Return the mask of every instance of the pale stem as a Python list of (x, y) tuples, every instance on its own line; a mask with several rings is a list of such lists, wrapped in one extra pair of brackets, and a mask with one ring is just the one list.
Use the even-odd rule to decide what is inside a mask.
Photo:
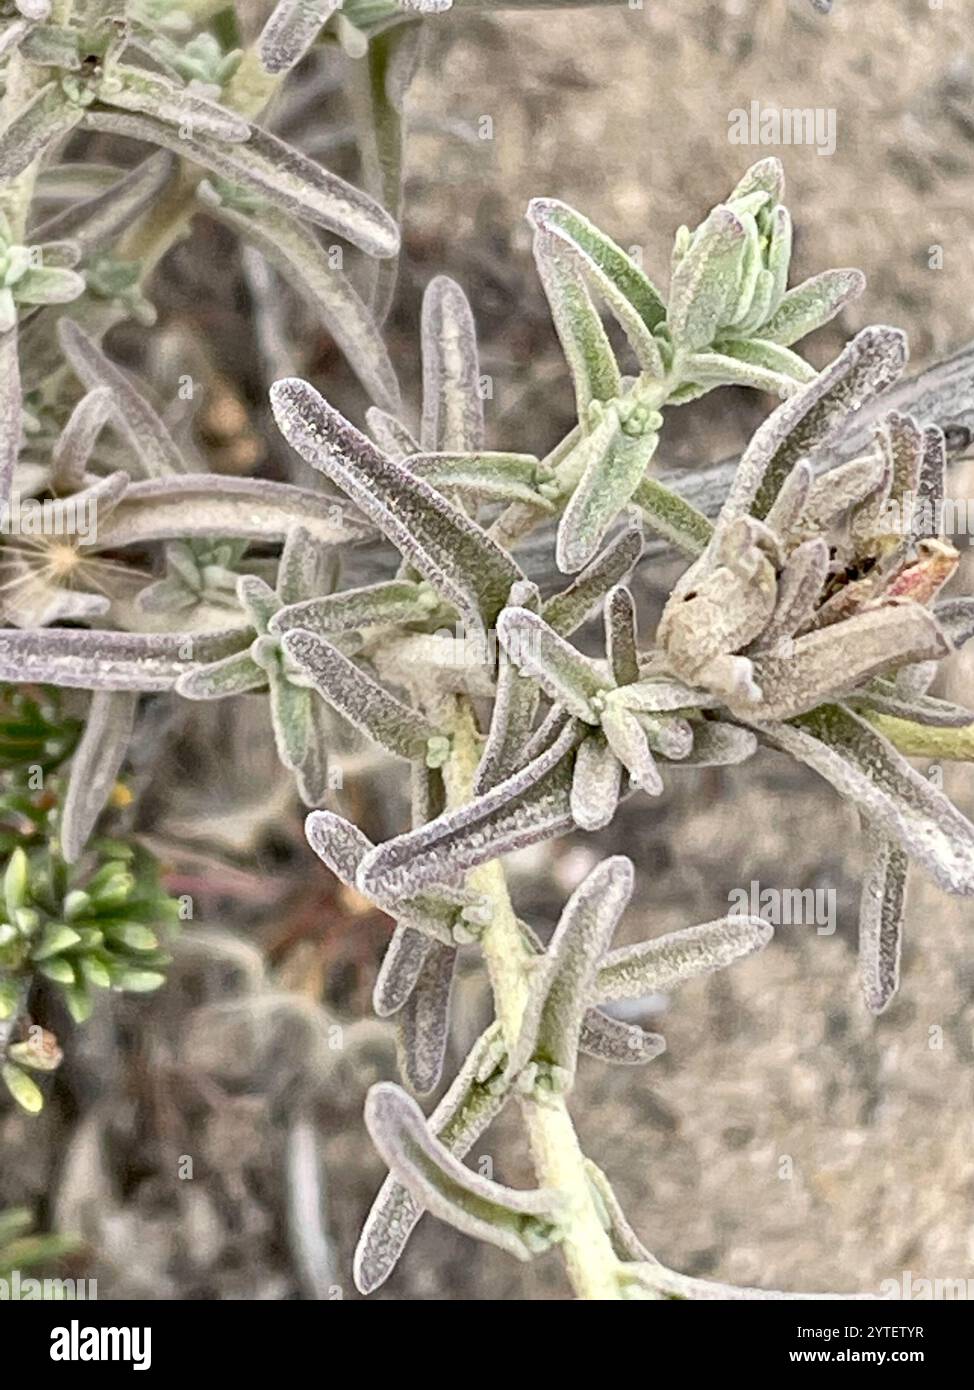
[[(563, 1096), (523, 1096), (521, 1105), (539, 1184), (558, 1192), (565, 1201), (564, 1235), (561, 1245), (569, 1277), (578, 1297), (589, 1300), (620, 1300), (619, 1264), (602, 1223), (585, 1167), (585, 1160)], [(530, 956), (510, 899), (502, 862), (495, 860), (469, 872), (469, 887), (488, 898), (494, 911), (480, 941), (494, 992), (496, 1014), (508, 1046), (514, 1045), (527, 997)], [(471, 800), (473, 780), (480, 758), (480, 740), (469, 704), (460, 699), (454, 726), (452, 755), (443, 769), (449, 806), (455, 807)]]

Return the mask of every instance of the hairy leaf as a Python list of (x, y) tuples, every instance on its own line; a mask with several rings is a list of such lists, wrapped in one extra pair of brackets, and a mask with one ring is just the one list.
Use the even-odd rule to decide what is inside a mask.
[(60, 830), (61, 853), (69, 864), (77, 862), (112, 791), (129, 746), (138, 704), (138, 693), (122, 690), (95, 690), (90, 703), (83, 736), (73, 756), (63, 806)]

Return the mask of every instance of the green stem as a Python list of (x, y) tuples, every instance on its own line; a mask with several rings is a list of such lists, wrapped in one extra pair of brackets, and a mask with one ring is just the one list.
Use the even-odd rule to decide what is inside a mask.
[[(565, 1201), (564, 1235), (561, 1244), (569, 1277), (578, 1297), (589, 1300), (621, 1300), (619, 1266), (608, 1235), (602, 1225), (575, 1128), (563, 1096), (543, 1095), (523, 1096), (521, 1104), (539, 1184), (558, 1192)], [(508, 1046), (512, 1046), (519, 1030), (528, 991), (528, 976), (531, 957), (512, 905), (502, 862), (495, 860), (469, 872), (469, 887), (488, 898), (493, 908), (491, 920), (480, 940), (494, 993), (496, 1014)], [(480, 740), (469, 704), (461, 699), (457, 705), (451, 756), (444, 770), (449, 806), (455, 807), (471, 800), (473, 781), (480, 758)]]

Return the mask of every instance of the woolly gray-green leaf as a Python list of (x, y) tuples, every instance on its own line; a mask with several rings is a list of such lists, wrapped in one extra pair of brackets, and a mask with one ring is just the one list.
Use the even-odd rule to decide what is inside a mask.
[(683, 352), (698, 352), (711, 344), (731, 305), (736, 291), (736, 276), (746, 238), (744, 225), (729, 207), (718, 204), (698, 230), (693, 241), (672, 274), (668, 305), (667, 322), (675, 346)]
[(331, 478), (443, 596), (455, 605), (475, 631), (492, 624), (504, 604), (512, 583), (523, 577), (514, 562), (485, 533), (430, 486), (410, 474), (406, 468), (383, 455), (370, 440), (352, 426), (305, 382), (290, 378), (275, 384), (271, 391), (272, 405), (279, 428), (293, 448), (311, 465)]
[(659, 293), (635, 262), (614, 242), (578, 212), (556, 199), (535, 198), (528, 205), (528, 219), (532, 224), (564, 244), (603, 297), (625, 333), (643, 370), (656, 377), (663, 377), (664, 371), (659, 346), (652, 333), (665, 317), (666, 309)]
[(717, 698), (684, 683), (672, 677), (661, 675), (648, 677), (628, 685), (613, 697), (614, 702), (633, 712), (652, 713), (671, 712), (676, 710), (713, 707), (719, 703)]
[(420, 621), (430, 615), (429, 593), (410, 580), (391, 580), (358, 589), (347, 589), (336, 593), (291, 604), (278, 611), (269, 625), (271, 633), (282, 633), (299, 627), (320, 634), (336, 634), (373, 626)]
[(759, 917), (731, 915), (615, 950), (605, 957), (598, 971), (594, 991), (599, 1000), (608, 1001), (639, 998), (656, 993), (668, 993), (687, 981), (713, 973), (764, 948), (774, 935), (772, 926)]
[(558, 1092), (566, 1093), (573, 1084), (580, 1033), (597, 965), (606, 950), (620, 918), (632, 894), (634, 875), (632, 861), (617, 855), (600, 863), (575, 890), (565, 907), (542, 960), (534, 966), (528, 999), (522, 1015), (519, 1033), (508, 1060), (508, 1074), (515, 1078), (531, 1063), (542, 1066), (543, 1073), (536, 1079)]
[(552, 700), (564, 705), (572, 714), (592, 725), (599, 724), (599, 713), (592, 700), (612, 688), (612, 682), (591, 660), (578, 652), (554, 632), (539, 615), (521, 607), (508, 607), (501, 613), (497, 623), (498, 638), (509, 658), (523, 673), (536, 679)]
[(267, 672), (255, 662), (249, 650), (235, 653), (210, 664), (194, 668), (182, 674), (174, 685), (178, 695), (191, 700), (207, 700), (220, 699), (265, 688), (267, 684)]
[(583, 429), (587, 427), (589, 408), (593, 401), (609, 401), (620, 394), (622, 379), (612, 348), (576, 263), (564, 243), (550, 232), (539, 227), (534, 237), (534, 254), (540, 278), (548, 300), (553, 320), (574, 384), (578, 417)]
[(434, 943), (432, 938), (401, 922), (396, 927), (385, 953), (375, 981), (372, 998), (373, 1009), (379, 1017), (389, 1017), (403, 1008), (413, 991)]
[(583, 1018), (579, 1040), (579, 1051), (598, 1060), (616, 1065), (639, 1066), (647, 1064), (666, 1051), (666, 1040), (660, 1035), (646, 1031), (637, 1025), (626, 1023), (610, 1016), (598, 1009), (588, 1009)]
[(346, 502), (310, 490), (267, 479), (238, 478), (220, 474), (195, 474), (142, 481), (129, 487), (121, 503), (90, 543), (106, 550), (153, 541), (243, 539), (265, 542), (284, 542), (295, 524), (302, 524), (320, 541), (330, 545), (359, 541), (375, 534), (368, 525)]
[(347, 275), (332, 265), (328, 252), (304, 225), (276, 208), (265, 205), (253, 213), (225, 204), (203, 183), (200, 195), (207, 209), (251, 243), (298, 292), (304, 302), (314, 305), (336, 344), (374, 401), (391, 412), (399, 409), (400, 395), (396, 374), (376, 322)]
[(73, 492), (83, 486), (87, 466), (99, 434), (114, 412), (113, 392), (111, 387), (104, 385), (89, 390), (75, 406), (56, 443), (52, 453), (52, 483), (59, 492)]
[(261, 62), (267, 71), (274, 74), (283, 73), (296, 65), (312, 46), (320, 30), (331, 16), (340, 6), (342, 0), (278, 0), (259, 37), (258, 50)]
[(693, 746), (689, 754), (680, 759), (678, 765), (690, 767), (706, 767), (735, 765), (745, 761), (754, 754), (757, 748), (757, 739), (750, 730), (723, 721), (707, 720), (693, 723)]
[(602, 712), (601, 725), (610, 748), (627, 770), (634, 784), (649, 795), (656, 796), (662, 792), (663, 784), (645, 730), (635, 715), (617, 704), (609, 704)]
[(542, 616), (549, 627), (561, 637), (567, 637), (584, 623), (601, 604), (612, 587), (626, 578), (640, 557), (643, 546), (642, 525), (633, 518), (589, 565), (581, 571), (567, 588), (545, 601), (542, 608)]
[(741, 354), (729, 355), (724, 352), (711, 351), (692, 354), (688, 359), (686, 369), (688, 376), (704, 385), (736, 385), (769, 392), (783, 398), (793, 395), (800, 381), (807, 381), (815, 375), (813, 368), (799, 378), (766, 366), (756, 358), (760, 355), (752, 352), (750, 361)]
[(637, 631), (635, 605), (631, 592), (622, 585), (616, 585), (606, 597), (604, 612), (606, 654), (616, 686), (628, 685), (639, 680), (639, 667), (637, 645)]
[(433, 1091), (440, 1081), (449, 1033), (449, 1010), (457, 957), (457, 948), (433, 941), (421, 966), (417, 978), (402, 1007), (396, 1012), (398, 1062), (401, 1074), (415, 1094), (425, 1095)]
[(718, 530), (724, 529), (735, 519), (752, 511), (761, 518), (767, 515), (783, 483), (798, 461), (826, 446), (847, 423), (850, 412), (860, 409), (897, 379), (906, 361), (905, 337), (899, 330), (877, 326), (862, 330), (826, 369), (777, 408), (755, 432), (740, 462), (718, 522)]
[[(538, 707), (540, 691), (537, 684), (530, 676), (522, 675), (502, 646), (498, 658), (498, 672), (490, 725), (473, 786), (473, 794), (477, 796), (489, 790), (514, 772), (522, 760), (522, 754), (532, 732)], [(513, 585), (509, 599), (511, 604), (536, 612), (540, 609), (540, 596), (537, 587), (524, 581)]]
[(366, 411), (366, 418), (369, 431), (381, 450), (391, 458), (398, 462), (422, 452), (420, 445), (402, 422), (387, 412), (373, 406)]
[(421, 327), (423, 385), (423, 415), (421, 429), (421, 442), (426, 452), (463, 453), (480, 451), (484, 444), (484, 416), (476, 332), (471, 308), (461, 287), (448, 277), (438, 276), (428, 285), (423, 299)]
[(687, 557), (696, 558), (704, 551), (713, 534), (713, 525), (707, 517), (695, 507), (656, 479), (647, 477), (641, 480), (632, 495), (632, 503), (639, 507), (650, 529)]
[(408, 458), (409, 471), (443, 492), (456, 492), (489, 501), (515, 502), (521, 501), (545, 511), (553, 511), (553, 505), (538, 493), (536, 482), (539, 459), (532, 455), (482, 451), (475, 453), (420, 453)]
[(571, 789), (571, 812), (573, 819), (580, 829), (591, 832), (601, 829), (611, 822), (619, 802), (622, 766), (600, 729), (590, 733), (579, 746), (574, 766)]
[(439, 732), (417, 709), (406, 705), (320, 635), (301, 629), (293, 629), (284, 634), (281, 640), (285, 657), (299, 668), (326, 702), (338, 709), (353, 726), (391, 753), (409, 759), (425, 758), (428, 741)]
[(204, 633), (142, 634), (109, 631), (53, 628), (30, 631), (0, 629), (0, 679), (16, 683), (43, 683), (90, 690), (157, 691), (171, 689), (181, 675), (195, 664), (217, 660), (237, 650), (249, 639), (240, 629)]
[(564, 833), (572, 826), (569, 800), (574, 747), (580, 737), (575, 726), (570, 722), (546, 749), (509, 778), (463, 806), (446, 812), (427, 824), (379, 845), (363, 862), (358, 873), (358, 889), (368, 896), (394, 898), (418, 893), (433, 885), (454, 882), (470, 869), (512, 851)]
[(108, 386), (112, 393), (112, 421), (120, 430), (151, 480), (186, 472), (186, 464), (168, 430), (157, 413), (133, 385), (126, 374), (119, 369), (76, 321), (66, 317), (59, 322), (58, 333), (62, 349), (76, 375), (89, 391), (101, 386)]
[(932, 613), (916, 604), (906, 603), (871, 609), (788, 642), (785, 654), (767, 653), (753, 657), (753, 677), (762, 694), (760, 700), (754, 704), (728, 702), (740, 713), (750, 711), (760, 719), (789, 719), (834, 696), (851, 691), (878, 672), (904, 664), (942, 657), (950, 649)]
[(394, 1174), (431, 1213), (464, 1233), (497, 1245), (520, 1260), (527, 1260), (559, 1240), (557, 1221), (560, 1209), (558, 1194), (542, 1189), (527, 1191), (510, 1189), (485, 1178), (462, 1165), (433, 1133), (415, 1102), (393, 1083), (380, 1083), (369, 1089), (365, 1111), (366, 1126), (376, 1146)]
[(86, 258), (96, 251), (108, 248), (118, 236), (160, 193), (177, 166), (172, 153), (160, 151), (145, 159), (116, 181), (105, 191), (74, 203), (40, 224), (33, 235), (38, 242), (68, 238), (76, 242)]
[[(281, 605), (295, 604), (305, 599), (313, 590), (321, 569), (322, 547), (304, 526), (293, 526), (283, 547), (278, 566), (275, 588)], [(273, 620), (273, 616), (267, 622), (271, 628)]]
[(897, 843), (865, 821), (863, 825), (865, 866), (862, 883), (859, 918), (859, 980), (866, 1006), (872, 1014), (878, 1015), (886, 1009), (898, 989), (902, 929), (906, 900), (908, 857)]
[(0, 505), (9, 502), (20, 445), (22, 432), (22, 407), (17, 328), (13, 327), (0, 335)]
[(85, 128), (149, 142), (170, 150), (255, 193), (291, 215), (305, 219), (343, 236), (368, 254), (381, 257), (395, 254), (399, 243), (398, 231), (391, 217), (368, 196), (326, 170), (299, 151), (259, 127), (251, 126), (250, 138), (242, 144), (227, 144), (205, 136), (183, 135), (173, 127), (150, 116), (90, 108), (84, 114)]
[(0, 182), (7, 184), (19, 175), (56, 140), (64, 136), (80, 122), (84, 113), (83, 108), (71, 101), (65, 94), (59, 82), (53, 81), (41, 87), (26, 105), (20, 108), (0, 131)]
[(763, 340), (787, 347), (829, 322), (849, 303), (863, 293), (866, 281), (861, 272), (853, 268), (822, 271), (786, 293), (772, 316), (761, 326), (759, 336)]
[[(884, 679), (877, 680), (860, 693), (848, 698), (848, 702), (855, 707), (861, 706), (885, 714), (934, 727), (959, 728), (974, 723), (974, 711), (947, 701), (921, 693), (901, 689), (899, 677), (903, 673), (898, 672), (895, 682)], [(923, 679), (927, 678), (929, 663), (922, 663), (907, 670), (919, 673), (923, 667)]]
[[(354, 118), (365, 189), (390, 212), (397, 224), (402, 224), (403, 192), (404, 104), (407, 91), (418, 66), (424, 26), (416, 24), (405, 24), (371, 32), (363, 60), (353, 62), (345, 84)], [(371, 306), (377, 322), (384, 323), (392, 303), (398, 275), (398, 258), (389, 258), (375, 264), (371, 278)]]
[(974, 896), (974, 827), (930, 782), (913, 769), (888, 740), (849, 710), (837, 705), (828, 705), (804, 715), (789, 724), (758, 725), (759, 730), (773, 744), (818, 772), (885, 834), (897, 842), (909, 856), (919, 862), (945, 891)]
[(574, 463), (581, 467), (581, 476), (564, 510), (558, 529), (555, 561), (562, 573), (575, 573), (592, 560), (608, 529), (621, 510), (632, 498), (658, 445), (658, 435), (652, 426), (652, 419), (659, 420), (658, 414), (649, 420), (644, 431), (629, 433), (631, 426), (621, 420), (617, 407), (610, 405), (593, 431), (579, 441)]
[(250, 140), (250, 125), (245, 119), (187, 88), (183, 88), (159, 74), (115, 62), (110, 74), (102, 79), (98, 86), (98, 97), (107, 104), (128, 111), (150, 115), (155, 119), (175, 126), (181, 131), (227, 143), (241, 143)]
[(138, 694), (130, 691), (95, 690), (89, 706), (83, 735), (73, 755), (63, 806), (60, 830), (61, 853), (69, 865), (77, 862), (111, 793), (128, 749), (138, 704)]
[(299, 770), (306, 757), (311, 734), (312, 694), (305, 688), (296, 687), (278, 671), (271, 670), (268, 674), (270, 715), (278, 756), (283, 766), (292, 771)]
[[(510, 1091), (501, 1081), (500, 1060), (503, 1056), (500, 1026), (494, 1022), (476, 1041), (453, 1082), (429, 1118), (429, 1128), (456, 1157), (462, 1158), (504, 1106)], [(423, 1205), (391, 1175), (384, 1182), (363, 1227), (355, 1254), (353, 1276), (359, 1291), (367, 1295), (381, 1285), (391, 1273), (424, 1209)]]

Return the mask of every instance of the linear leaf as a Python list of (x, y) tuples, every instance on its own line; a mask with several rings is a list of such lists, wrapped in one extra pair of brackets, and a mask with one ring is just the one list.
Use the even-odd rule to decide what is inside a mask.
[(377, 975), (372, 997), (373, 1009), (379, 1017), (389, 1017), (403, 1008), (416, 985), (434, 943), (430, 937), (400, 922), (394, 932)]
[(668, 993), (687, 981), (713, 973), (764, 948), (773, 937), (773, 927), (760, 917), (731, 915), (615, 950), (606, 956), (598, 971), (594, 992), (600, 1001), (635, 999), (656, 993)]
[(634, 875), (632, 861), (617, 855), (600, 863), (575, 890), (565, 907), (544, 956), (532, 973), (530, 993), (522, 1015), (519, 1033), (508, 1060), (508, 1074), (516, 1078), (531, 1062), (543, 1065), (545, 1081), (552, 1089), (565, 1094), (573, 1084), (580, 1034), (598, 961), (606, 950), (620, 918), (632, 894)]
[(809, 279), (786, 293), (773, 315), (760, 327), (760, 339), (787, 347), (830, 321), (849, 303), (863, 293), (866, 282), (862, 273), (854, 268), (825, 271)]
[(83, 486), (87, 467), (98, 436), (114, 411), (112, 388), (108, 386), (99, 386), (87, 392), (75, 406), (59, 437), (52, 453), (52, 482), (56, 490), (63, 492), (74, 492)]
[(396, 1176), (431, 1213), (464, 1233), (497, 1245), (520, 1260), (526, 1260), (558, 1241), (559, 1199), (557, 1193), (541, 1189), (530, 1191), (508, 1189), (464, 1167), (434, 1135), (417, 1105), (399, 1088), (391, 1083), (380, 1083), (369, 1089), (364, 1117), (373, 1142)]
[(175, 442), (158, 414), (133, 385), (126, 374), (119, 369), (76, 321), (64, 316), (57, 327), (61, 346), (74, 372), (89, 391), (101, 386), (108, 386), (112, 390), (113, 420), (141, 462), (148, 477), (158, 479), (174, 474), (185, 473), (187, 466)]
[(713, 525), (707, 517), (695, 507), (656, 479), (647, 477), (641, 480), (632, 495), (631, 501), (640, 508), (649, 528), (685, 555), (695, 559), (704, 551), (713, 534)]
[(26, 106), (22, 107), (0, 131), (0, 182), (5, 184), (17, 177), (56, 140), (65, 135), (81, 121), (85, 111), (66, 96), (59, 82), (53, 81), (41, 87)]
[(184, 135), (173, 127), (150, 116), (89, 108), (84, 115), (84, 127), (151, 143), (170, 150), (259, 195), (291, 215), (301, 217), (343, 236), (368, 254), (381, 257), (395, 254), (399, 244), (398, 231), (390, 216), (369, 197), (268, 132), (252, 124), (250, 138), (242, 144), (226, 144), (202, 135)]
[(651, 429), (644, 433), (629, 434), (614, 408), (610, 407), (592, 433), (581, 440), (578, 446), (578, 461), (581, 466), (581, 476), (566, 506), (558, 528), (556, 558), (558, 568), (564, 573), (575, 573), (592, 560), (609, 527), (632, 497), (644, 475), (658, 445), (658, 435)]
[(736, 275), (746, 237), (744, 225), (729, 207), (718, 205), (711, 212), (672, 275), (668, 305), (667, 321), (675, 346), (682, 351), (697, 352), (711, 344), (732, 305), (736, 290)]
[(579, 1041), (579, 1051), (598, 1060), (618, 1065), (645, 1065), (666, 1051), (666, 1040), (660, 1035), (646, 1031), (637, 1025), (623, 1022), (596, 1009), (588, 1009), (583, 1018)]
[(665, 318), (666, 308), (659, 293), (635, 262), (613, 241), (574, 209), (556, 199), (535, 198), (529, 203), (528, 218), (531, 223), (562, 242), (594, 284), (609, 306), (626, 335), (643, 370), (656, 377), (663, 377), (664, 369), (659, 347), (652, 332)]
[(239, 649), (248, 637), (240, 628), (208, 633), (141, 634), (110, 631), (54, 628), (31, 631), (0, 629), (0, 679), (16, 683), (40, 683), (92, 690), (155, 691), (172, 689), (180, 675), (196, 663), (214, 661)]
[(368, 896), (396, 897), (421, 892), (432, 885), (454, 882), (469, 869), (517, 849), (557, 836), (572, 827), (569, 793), (577, 730), (569, 723), (547, 749), (513, 775), (474, 800), (376, 848), (361, 864), (357, 887)]
[(22, 435), (22, 403), (17, 328), (13, 327), (0, 335), (0, 503), (7, 504), (10, 499)]
[(582, 626), (595, 610), (600, 608), (605, 597), (613, 586), (626, 578), (640, 557), (643, 546), (642, 526), (637, 519), (631, 519), (613, 540), (580, 572), (566, 589), (545, 601), (542, 608), (542, 615), (545, 621), (559, 636), (566, 637)]
[(428, 285), (423, 299), (421, 328), (423, 383), (423, 414), (420, 441), (427, 452), (460, 453), (476, 452), (483, 449), (485, 436), (483, 402), (480, 392), (480, 370), (475, 326), (470, 305), (461, 287), (447, 276), (438, 276)]
[(627, 686), (613, 698), (621, 705), (632, 712), (652, 713), (671, 712), (676, 710), (713, 707), (720, 702), (717, 698), (684, 683), (672, 677), (661, 675), (648, 677)]
[[(899, 665), (945, 656), (949, 647), (934, 617), (918, 604), (900, 604), (868, 610), (789, 642), (786, 655), (768, 653), (753, 657), (753, 675), (762, 697), (749, 708), (761, 719), (789, 719), (833, 696), (853, 690), (873, 675)], [(739, 708), (745, 711), (749, 706), (741, 701)]]
[(867, 821), (863, 823), (865, 871), (863, 875), (859, 919), (859, 979), (866, 1006), (873, 1015), (880, 1015), (886, 1008), (898, 989), (902, 930), (906, 901), (908, 857), (896, 842), (874, 828)]
[[(504, 1106), (510, 1091), (501, 1083), (500, 1062), (503, 1056), (500, 1028), (495, 1022), (476, 1041), (453, 1082), (429, 1118), (429, 1128), (458, 1159), (464, 1156)], [(383, 1184), (363, 1228), (355, 1254), (353, 1273), (356, 1286), (364, 1295), (372, 1292), (384, 1282), (392, 1271), (425, 1207), (391, 1175)]]
[(297, 64), (312, 46), (320, 30), (340, 5), (341, 0), (278, 0), (258, 40), (258, 52), (264, 68), (274, 74), (286, 72)]
[(403, 703), (319, 634), (296, 628), (285, 633), (281, 640), (285, 656), (299, 667), (322, 697), (341, 712), (353, 726), (393, 754), (409, 759), (425, 759), (429, 739), (439, 732), (418, 710)]
[(621, 764), (600, 729), (590, 733), (579, 746), (574, 767), (571, 789), (571, 815), (579, 828), (591, 832), (601, 829), (610, 823), (615, 814), (619, 800), (622, 771)]
[(130, 691), (95, 690), (89, 706), (83, 735), (72, 758), (67, 788), (64, 798), (60, 831), (61, 852), (69, 864), (77, 862), (112, 791), (129, 746), (138, 704), (138, 694)]
[(539, 227), (534, 237), (534, 256), (553, 320), (574, 384), (578, 417), (584, 428), (587, 424), (590, 404), (594, 401), (606, 402), (618, 396), (622, 388), (622, 379), (611, 345), (575, 261), (562, 241), (550, 232)]
[(279, 610), (270, 623), (271, 633), (282, 633), (298, 627), (319, 634), (336, 634), (373, 626), (418, 621), (428, 616), (430, 609), (427, 592), (414, 582), (407, 580), (391, 580), (358, 589), (351, 589), (291, 604)]
[(409, 471), (427, 481), (438, 490), (466, 494), (489, 501), (525, 502), (544, 511), (553, 511), (553, 505), (538, 492), (536, 483), (538, 460), (534, 455), (482, 451), (475, 453), (418, 453), (408, 459)]
[(497, 623), (498, 638), (509, 658), (523, 673), (537, 680), (552, 700), (564, 705), (572, 714), (592, 725), (599, 724), (599, 713), (592, 700), (612, 688), (612, 681), (588, 658), (578, 652), (552, 630), (539, 615), (525, 608), (508, 607), (501, 613)]
[(432, 941), (413, 987), (396, 1017), (397, 1031), (397, 1052), (400, 1072), (414, 1093), (425, 1095), (433, 1091), (440, 1081), (449, 1035), (449, 1009), (458, 952), (456, 947)]
[(804, 715), (792, 723), (755, 726), (776, 746), (812, 768), (855, 804), (876, 827), (899, 844), (911, 858), (916, 859), (947, 892), (974, 895), (974, 828), (952, 803), (913, 768), (880, 733), (850, 711), (838, 705), (828, 705)]
[(412, 476), (405, 467), (388, 458), (323, 400), (311, 386), (296, 379), (287, 379), (272, 386), (271, 398), (277, 424), (288, 441), (308, 463), (331, 478), (443, 596), (453, 603), (475, 631), (491, 625), (504, 604), (512, 583), (524, 577), (509, 556), (476, 525), (427, 484)]
[(268, 672), (255, 662), (249, 650), (232, 654), (210, 664), (196, 667), (182, 674), (175, 684), (176, 692), (184, 698), (195, 700), (220, 699), (264, 688), (268, 681)]
[(656, 796), (662, 792), (663, 784), (645, 730), (635, 715), (620, 705), (614, 704), (606, 707), (602, 713), (602, 729), (612, 751), (627, 770), (634, 784), (649, 795)]
[[(473, 796), (481, 795), (512, 774), (523, 761), (523, 752), (533, 730), (540, 694), (537, 683), (528, 676), (522, 675), (502, 646), (498, 655), (498, 671), (490, 725), (473, 787)], [(508, 601), (513, 606), (524, 607), (534, 612), (540, 610), (540, 595), (535, 585), (524, 582), (513, 585)]]
[(302, 524), (321, 542), (334, 545), (363, 539), (374, 534), (362, 518), (342, 501), (310, 490), (267, 479), (237, 478), (219, 474), (194, 474), (132, 483), (120, 505), (97, 534), (97, 545), (105, 550), (152, 541), (238, 539), (283, 543), (295, 524)]
[(123, 110), (148, 114), (157, 119), (198, 135), (229, 143), (246, 142), (250, 136), (250, 125), (246, 120), (187, 87), (181, 87), (160, 74), (115, 62), (110, 74), (102, 79), (98, 88), (98, 97), (106, 104)]
[(628, 685), (639, 680), (639, 667), (637, 645), (637, 631), (635, 605), (631, 592), (624, 585), (615, 585), (606, 598), (604, 612), (606, 653), (616, 686)]
[(328, 253), (311, 231), (289, 215), (267, 205), (252, 214), (222, 202), (205, 182), (198, 191), (208, 211), (249, 241), (299, 293), (302, 299), (316, 308), (332, 337), (372, 399), (389, 411), (399, 410), (400, 394), (396, 374), (375, 320), (350, 280), (341, 270), (332, 267)]

